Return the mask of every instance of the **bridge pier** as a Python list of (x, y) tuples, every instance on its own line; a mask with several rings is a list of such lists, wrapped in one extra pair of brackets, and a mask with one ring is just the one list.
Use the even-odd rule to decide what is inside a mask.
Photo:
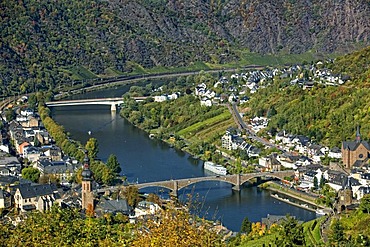
[(117, 109), (116, 104), (112, 103), (111, 106), (111, 110), (112, 112), (116, 112)]
[(236, 185), (231, 188), (236, 191), (240, 191), (241, 190), (240, 185), (241, 185), (240, 182), (240, 174), (236, 174)]
[(176, 181), (174, 181), (173, 188), (172, 192), (170, 193), (172, 196), (177, 198), (178, 196), (178, 182)]

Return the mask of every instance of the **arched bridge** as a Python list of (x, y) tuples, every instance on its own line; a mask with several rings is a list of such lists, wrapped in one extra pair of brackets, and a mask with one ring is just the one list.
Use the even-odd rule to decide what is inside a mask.
[(162, 187), (171, 190), (172, 194), (176, 196), (178, 191), (190, 185), (201, 182), (210, 181), (219, 181), (229, 183), (233, 185), (233, 189), (240, 190), (241, 186), (248, 181), (253, 178), (263, 177), (272, 178), (276, 178), (281, 180), (288, 176), (289, 177), (294, 175), (294, 170), (285, 170), (287, 171), (267, 172), (254, 173), (242, 174), (238, 174), (219, 176), (211, 176), (191, 178), (172, 180), (152, 182), (147, 183), (133, 184), (139, 189), (150, 187)]
[[(88, 99), (68, 100), (64, 100), (56, 101), (46, 102), (46, 105), (49, 107), (68, 106), (81, 105), (111, 105), (111, 109), (112, 111), (116, 111), (116, 107), (124, 102), (122, 97), (118, 98), (102, 98)], [(135, 97), (133, 98), (137, 101), (141, 101), (146, 99), (148, 97)]]

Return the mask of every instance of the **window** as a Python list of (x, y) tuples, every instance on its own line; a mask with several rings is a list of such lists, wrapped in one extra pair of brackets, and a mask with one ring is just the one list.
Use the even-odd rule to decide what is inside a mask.
[(363, 158), (363, 154), (359, 154), (359, 158)]

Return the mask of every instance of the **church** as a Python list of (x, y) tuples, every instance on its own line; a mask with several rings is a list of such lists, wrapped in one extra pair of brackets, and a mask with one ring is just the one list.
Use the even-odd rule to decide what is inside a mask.
[(368, 142), (361, 139), (360, 131), (358, 126), (356, 133), (356, 137), (355, 141), (343, 141), (341, 151), (342, 149), (342, 160), (345, 168), (347, 169), (351, 169), (355, 166), (359, 167), (360, 166), (365, 162), (367, 161), (369, 157), (370, 147)]

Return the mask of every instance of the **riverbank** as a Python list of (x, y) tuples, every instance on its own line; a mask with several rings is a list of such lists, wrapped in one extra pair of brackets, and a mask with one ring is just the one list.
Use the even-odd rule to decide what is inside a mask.
[[(303, 194), (303, 192), (298, 192), (285, 186), (280, 185), (273, 182), (267, 182), (260, 186), (262, 188), (291, 198), (313, 206), (317, 208), (311, 210), (316, 211), (316, 209), (321, 209), (325, 211), (327, 213), (331, 213), (332, 209), (316, 203), (316, 199), (318, 198), (307, 194)], [(281, 198), (284, 201), (291, 204), (305, 209), (310, 210), (310, 209), (300, 204), (289, 201), (289, 202)], [(279, 198), (274, 197), (274, 198), (279, 199), (281, 199)]]

